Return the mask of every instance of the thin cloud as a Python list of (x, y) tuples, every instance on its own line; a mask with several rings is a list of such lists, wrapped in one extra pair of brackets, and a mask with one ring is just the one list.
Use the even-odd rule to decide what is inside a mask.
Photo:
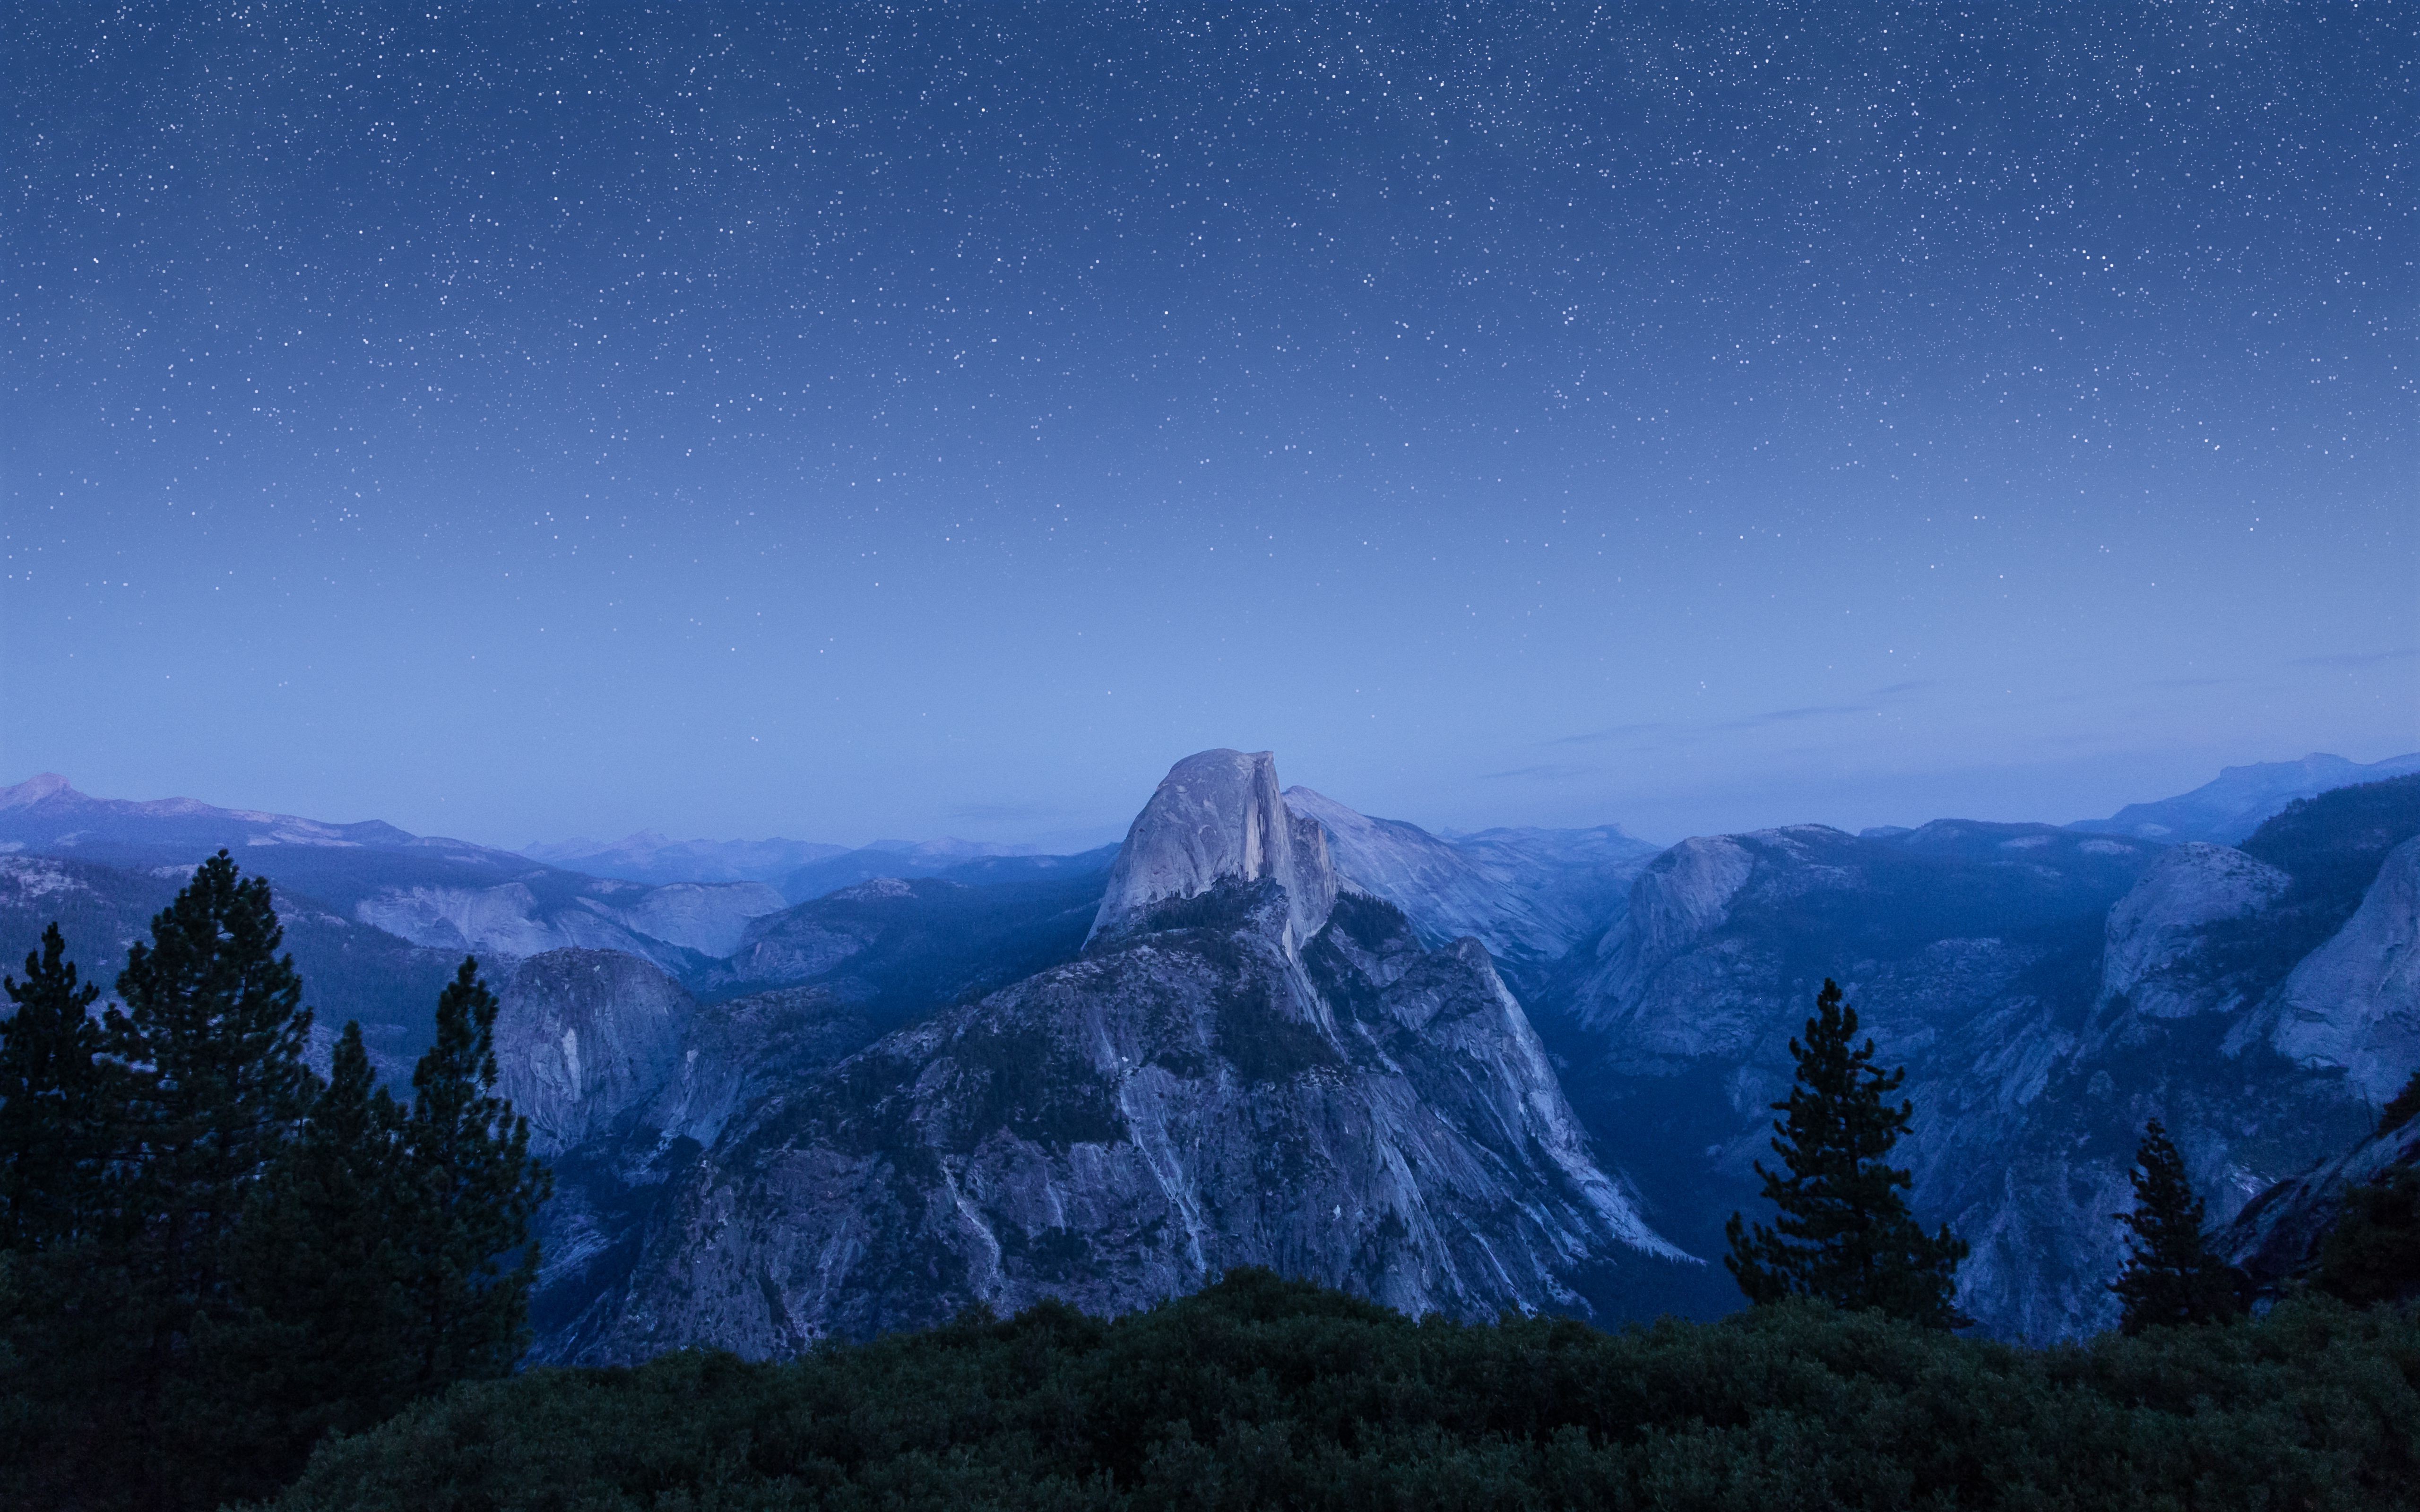
[(2420, 657), (2420, 647), (2407, 647), (2379, 652), (2326, 655), (2296, 658), (2288, 662), (2288, 666), (2351, 670), (2377, 666)]
[(1490, 780), (1528, 779), (1561, 779), (1592, 774), (1601, 769), (1583, 765), (1546, 764), (1481, 774), (1480, 780)]
[(1543, 743), (1548, 747), (1594, 743), (1664, 731), (1671, 727), (1662, 721), (1622, 725), (1550, 739)]
[(1762, 712), (1727, 722), (1722, 729), (1749, 729), (1782, 723), (1792, 723), (1813, 718), (1869, 714), (1874, 712), (1869, 705), (1815, 705)]
[(1935, 687), (1935, 680), (1916, 680), (1893, 684), (1875, 690), (1873, 696), (1879, 698), (1898, 697)]

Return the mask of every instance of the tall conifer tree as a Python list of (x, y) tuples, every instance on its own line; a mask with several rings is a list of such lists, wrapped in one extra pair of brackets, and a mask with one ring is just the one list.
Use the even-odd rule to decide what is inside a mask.
[(108, 1506), (119, 1485), (96, 1468), (105, 1448), (133, 1431), (124, 1411), (126, 1289), (101, 1243), (109, 1166), (117, 1149), (117, 1119), (126, 1084), (103, 1054), (104, 1035), (88, 1011), (99, 990), (80, 981), (55, 922), (27, 960), (25, 980), (5, 982), (17, 1012), (0, 1030), (0, 1506)]
[(55, 921), (42, 934), (39, 952), (25, 957), (25, 980), (0, 979), (16, 1013), (0, 1027), (0, 1251), (36, 1251), (85, 1233), (99, 1207), (99, 1187), (114, 1141), (107, 1098), (111, 1066), (102, 1059), (102, 1030), (89, 1011), (100, 987), (79, 982), (76, 965), (66, 958), (64, 938)]
[(1834, 981), (1826, 979), (1802, 1040), (1790, 1041), (1798, 1072), (1787, 1101), (1771, 1105), (1787, 1117), (1776, 1122), (1772, 1149), (1783, 1159), (1783, 1174), (1756, 1165), (1766, 1196), (1780, 1211), (1775, 1226), (1748, 1225), (1735, 1212), (1728, 1223), (1726, 1265), (1753, 1304), (1796, 1295), (1821, 1298), (1850, 1309), (1877, 1309), (1932, 1327), (1956, 1328), (1971, 1323), (1953, 1304), (1954, 1272), (1969, 1248), (1945, 1227), (1930, 1236), (1912, 1219), (1902, 1193), (1913, 1184), (1910, 1172), (1888, 1165), (1887, 1156), (1912, 1119), (1912, 1103), (1885, 1101), (1904, 1081), (1904, 1069), (1877, 1069), (1873, 1041), (1856, 1044), (1857, 1016)]
[(2133, 1211), (2115, 1216), (2131, 1231), (2128, 1259), (2111, 1288), (2122, 1302), (2121, 1330), (2132, 1336), (2154, 1326), (2222, 1320), (2241, 1313), (2242, 1274), (2209, 1250), (2203, 1226), (2205, 1204), (2193, 1192), (2181, 1154), (2156, 1118), (2148, 1123), (2131, 1177), (2136, 1201)]
[(551, 1189), (551, 1172), (528, 1154), (528, 1123), (492, 1092), (497, 1073), (492, 1033), (499, 1004), (477, 974), (476, 961), (467, 957), (437, 1005), (436, 1041), (414, 1069), (414, 1102), (404, 1130), (404, 1166), (397, 1218), (404, 1226), (405, 1305), (419, 1392), (436, 1391), (457, 1380), (502, 1376), (527, 1348), (527, 1305), (538, 1261), (530, 1224)]
[(409, 1354), (404, 1326), (402, 1255), (396, 1236), (404, 1112), (377, 1082), (357, 1023), (349, 1023), (334, 1047), (331, 1074), (298, 1136), (252, 1191), (237, 1243), (236, 1288), (240, 1324), (222, 1336), (229, 1347), (214, 1358), (215, 1393), (225, 1405), (223, 1495), (266, 1498), (298, 1473), (315, 1443), (327, 1434), (363, 1432), (409, 1403), (419, 1362)]
[(116, 1186), (117, 1231), (112, 1239), (130, 1293), (124, 1323), (130, 1352), (124, 1396), (138, 1429), (117, 1467), (142, 1475), (145, 1499), (158, 1507), (182, 1504), (205, 1493), (213, 1443), (226, 1431), (220, 1415), (235, 1406), (209, 1389), (216, 1357), (241, 1355), (234, 1245), (252, 1188), (294, 1137), (319, 1087), (303, 1058), (311, 1019), (291, 958), (277, 953), (283, 938), (266, 878), (244, 879), (224, 849), (201, 865), (174, 901), (152, 920), (150, 942), (134, 945), (117, 985), (126, 1008), (107, 1015), (112, 1053), (129, 1068), (124, 1172)]

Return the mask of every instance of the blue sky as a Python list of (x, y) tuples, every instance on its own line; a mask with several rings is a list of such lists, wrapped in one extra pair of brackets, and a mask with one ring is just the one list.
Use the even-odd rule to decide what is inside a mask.
[(1093, 6), (17, 8), (0, 26), (8, 87), (0, 441), (0, 776), (54, 768), (111, 795), (176, 794), (512, 843), (575, 833), (1086, 838), (1120, 828), (1171, 761), (1214, 744), (1277, 749), (1283, 773), (1364, 809), (1440, 825), (1620, 821), (1653, 838), (1807, 819), (1854, 825), (1955, 814), (2069, 820), (2195, 785), (2224, 764), (2327, 749), (2366, 761), (2420, 747), (2420, 548), (2414, 541), (2412, 37), (2385, 6)]

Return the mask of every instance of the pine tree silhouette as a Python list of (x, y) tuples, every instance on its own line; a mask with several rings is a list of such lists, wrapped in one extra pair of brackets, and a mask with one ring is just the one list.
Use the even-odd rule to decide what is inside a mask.
[(97, 984), (81, 983), (55, 921), (42, 934), (39, 952), (25, 958), (25, 980), (0, 979), (17, 1011), (0, 1026), (0, 1251), (35, 1251), (81, 1235), (97, 1211), (100, 1181), (115, 1140), (108, 1118), (112, 1066), (102, 1059), (102, 1029), (88, 1011), (101, 992)]
[(497, 1073), (491, 1036), (499, 1004), (477, 974), (476, 960), (466, 958), (438, 1004), (436, 1041), (413, 1071), (414, 1102), (403, 1134), (403, 1164), (396, 1211), (408, 1333), (416, 1363), (415, 1390), (435, 1391), (458, 1379), (503, 1376), (527, 1348), (527, 1301), (539, 1260), (529, 1225), (552, 1189), (549, 1168), (528, 1156), (528, 1123), (492, 1092)]
[(151, 1506), (179, 1505), (205, 1493), (239, 1406), (217, 1388), (228, 1358), (243, 1355), (235, 1241), (254, 1187), (295, 1136), (320, 1087), (302, 1057), (312, 1019), (291, 957), (277, 954), (283, 937), (266, 878), (243, 879), (226, 851), (221, 849), (152, 921), (150, 942), (135, 944), (116, 987), (125, 1007), (105, 1018), (111, 1055), (126, 1068), (125, 1142), (110, 1198), (116, 1229), (103, 1242), (128, 1288), (121, 1332), (129, 1354), (123, 1401), (136, 1427), (134, 1440), (105, 1469), (140, 1477)]
[(1944, 1227), (1930, 1236), (1912, 1219), (1902, 1193), (1913, 1184), (1910, 1172), (1889, 1165), (1887, 1157), (1912, 1119), (1912, 1103), (1885, 1101), (1904, 1082), (1904, 1068), (1885, 1072), (1874, 1066), (1874, 1041), (1854, 1042), (1859, 1021), (1834, 980), (1825, 980), (1802, 1040), (1790, 1041), (1798, 1074), (1787, 1101), (1771, 1105), (1783, 1114), (1771, 1143), (1787, 1174), (1756, 1165), (1766, 1197), (1780, 1211), (1775, 1226), (1750, 1225), (1737, 1212), (1728, 1222), (1726, 1265), (1752, 1304), (1800, 1296), (1822, 1298), (1848, 1309), (1878, 1309), (1931, 1327), (1957, 1329), (1972, 1322), (1954, 1304), (1954, 1273), (1969, 1246)]
[(349, 1023), (334, 1048), (331, 1075), (295, 1141), (253, 1190), (240, 1232), (236, 1271), (240, 1324), (223, 1334), (216, 1390), (222, 1400), (222, 1496), (266, 1499), (300, 1471), (315, 1443), (329, 1433), (360, 1433), (409, 1403), (418, 1373), (406, 1338), (402, 1257), (395, 1236), (404, 1113), (377, 1081), (357, 1023)]
[(2136, 1199), (2133, 1211), (2115, 1216), (2131, 1231), (2130, 1253), (2118, 1280), (2109, 1287), (2124, 1304), (2120, 1330), (2133, 1336), (2151, 1327), (2221, 1320), (2242, 1312), (2242, 1275), (2209, 1250), (2203, 1227), (2204, 1204), (2193, 1192), (2181, 1155), (2157, 1119), (2149, 1121), (2132, 1178)]

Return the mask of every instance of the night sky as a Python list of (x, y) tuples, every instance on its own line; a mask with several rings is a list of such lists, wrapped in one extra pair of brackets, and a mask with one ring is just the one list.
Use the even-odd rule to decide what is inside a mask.
[(2420, 747), (2420, 416), (2414, 395), (2413, 16), (2397, 4), (1547, 5), (70, 5), (0, 7), (1, 782), (54, 768), (102, 795), (196, 797), (513, 843), (585, 832), (1096, 841), (1119, 830), (1171, 760), (1210, 745), (1277, 749), (1282, 774), (1366, 810), (1441, 826), (1621, 822), (1652, 839), (1807, 819), (1852, 825), (1953, 815), (2067, 821), (2199, 784), (2224, 764), (2331, 750), (2364, 762)]

